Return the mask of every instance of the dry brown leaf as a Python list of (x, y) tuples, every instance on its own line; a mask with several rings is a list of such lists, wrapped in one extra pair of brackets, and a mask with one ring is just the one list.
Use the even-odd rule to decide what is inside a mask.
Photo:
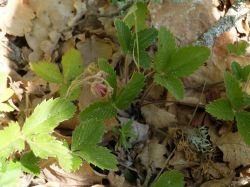
[(198, 166), (200, 164), (197, 162), (189, 161), (185, 159), (185, 156), (183, 152), (181, 151), (176, 151), (173, 157), (170, 159), (169, 164), (170, 165), (174, 167), (174, 168), (178, 170), (182, 170), (186, 168), (190, 168), (194, 166)]
[(44, 184), (48, 185), (48, 183), (50, 184), (54, 184), (51, 186), (90, 186), (96, 183), (101, 183), (102, 179), (107, 177), (106, 176), (98, 173), (93, 170), (88, 163), (84, 162), (80, 169), (76, 172), (72, 173), (68, 173), (64, 171), (60, 168), (54, 164), (45, 167), (39, 177), (40, 178), (48, 181)]
[(214, 132), (210, 131), (209, 134), (211, 138), (211, 140), (215, 145), (219, 147), (219, 148), (223, 153), (223, 159), (225, 162), (229, 162), (229, 164), (230, 168), (234, 169), (237, 167), (241, 165), (245, 166), (249, 164), (250, 162), (250, 148), (243, 140), (238, 133), (230, 133), (232, 132), (223, 135), (220, 137), (217, 136)]
[(5, 7), (0, 7), (0, 12), (1, 16), (0, 23), (0, 29), (5, 33), (7, 33), (16, 36), (24, 36), (25, 33), (31, 31), (32, 27), (32, 23), (31, 21), (35, 16), (32, 9), (28, 5), (25, 0), (10, 0)]
[(106, 40), (100, 39), (94, 36), (93, 35), (90, 39), (86, 39), (86, 40), (82, 42), (83, 41), (78, 42), (76, 46), (81, 53), (84, 59), (84, 61), (87, 65), (88, 64), (92, 62), (96, 62), (98, 58), (103, 58), (110, 59), (112, 58), (113, 50), (113, 44), (108, 40)]
[(151, 140), (149, 144), (145, 146), (141, 154), (138, 155), (138, 158), (140, 158), (143, 165), (147, 167), (148, 168), (163, 168), (165, 167), (165, 163), (166, 159), (164, 156), (167, 152), (165, 145), (161, 144), (159, 144), (157, 140)]
[(224, 179), (216, 180), (212, 180), (204, 183), (199, 187), (226, 187), (230, 186), (232, 179), (230, 178), (225, 178)]
[(175, 115), (174, 115), (170, 113), (164, 109), (162, 109), (152, 104), (148, 105), (146, 105), (141, 108), (141, 111), (143, 116), (147, 123), (153, 125), (157, 128), (163, 128), (168, 126), (172, 124), (177, 122), (176, 119)]

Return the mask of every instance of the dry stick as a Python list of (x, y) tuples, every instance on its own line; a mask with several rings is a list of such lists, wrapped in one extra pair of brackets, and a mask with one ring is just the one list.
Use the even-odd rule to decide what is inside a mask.
[(225, 16), (220, 19), (216, 24), (205, 33), (202, 35), (201, 39), (200, 39), (193, 43), (195, 45), (204, 45), (210, 48), (213, 46), (216, 38), (226, 31), (235, 26), (236, 22), (241, 19), (249, 13), (250, 13), (250, 11), (245, 2), (245, 1), (240, 0), (242, 1), (236, 1), (236, 2), (232, 7), (228, 9), (228, 11)]
[(199, 106), (201, 99), (205, 89), (206, 83), (207, 82), (204, 82), (202, 92), (201, 93), (197, 104), (191, 118), (188, 124), (188, 126), (190, 126), (194, 118)]
[(154, 183), (157, 179), (158, 181), (158, 179), (162, 173), (165, 167), (168, 163), (171, 158), (176, 150), (176, 147), (175, 147), (170, 154), (166, 160), (163, 166), (160, 171), (157, 175), (155, 179), (154, 178)]

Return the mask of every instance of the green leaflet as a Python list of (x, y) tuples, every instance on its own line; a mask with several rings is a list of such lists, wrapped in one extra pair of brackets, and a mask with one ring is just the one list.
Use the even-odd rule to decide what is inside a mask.
[(31, 63), (30, 66), (33, 71), (40, 77), (47, 81), (55, 83), (62, 83), (63, 81), (63, 77), (60, 71), (58, 66), (56, 64), (45, 61), (41, 61), (36, 63)]
[(61, 167), (66, 171), (71, 171), (73, 165), (72, 160), (73, 159), (69, 149), (64, 145), (63, 146), (63, 142), (61, 141), (56, 140), (55, 137), (49, 136), (51, 135), (41, 134), (37, 134), (33, 136), (28, 138), (27, 141), (29, 145), (35, 156), (37, 156), (43, 159), (47, 159), (49, 157), (53, 157), (57, 158)]
[(119, 43), (120, 43), (121, 47), (125, 54), (129, 51), (131, 41), (132, 37), (129, 27), (122, 21), (118, 19), (116, 19), (114, 23), (115, 23), (115, 26), (117, 31)]
[(62, 63), (64, 79), (67, 81), (72, 81), (83, 72), (83, 60), (79, 51), (75, 49), (71, 48), (73, 49), (68, 50), (62, 57)]
[(22, 166), (22, 169), (26, 172), (30, 173), (37, 176), (38, 175), (40, 174), (40, 169), (38, 165), (38, 161), (40, 161), (40, 159), (39, 158), (35, 156), (33, 152), (29, 152), (27, 153), (26, 153), (21, 157), (20, 162)]
[(250, 113), (248, 112), (243, 111), (241, 112), (237, 112), (236, 115), (237, 126), (239, 134), (240, 134), (246, 143), (246, 144), (250, 145), (250, 123), (249, 125), (250, 119)]
[(116, 73), (114, 69), (108, 62), (106, 59), (101, 58), (99, 59), (98, 60), (98, 64), (99, 68), (108, 74), (107, 78), (106, 79), (107, 81), (113, 89), (113, 98), (114, 98), (116, 94), (117, 86)]
[(201, 66), (203, 65), (210, 55), (210, 51), (209, 48), (201, 46), (186, 46), (188, 47), (184, 47), (177, 50), (176, 53), (172, 54), (170, 60), (168, 61), (166, 74), (172, 74), (177, 77), (182, 77), (187, 76), (191, 74)]
[(246, 48), (248, 47), (248, 43), (245, 41), (240, 41), (234, 44), (229, 44), (228, 43), (227, 48), (229, 52), (240, 56), (240, 55), (244, 55), (246, 52)]
[(22, 131), (23, 132), (25, 136), (29, 136), (33, 134), (48, 133), (46, 134), (51, 133), (54, 129), (56, 127), (60, 124), (59, 123), (72, 117), (76, 110), (76, 107), (70, 102), (66, 100), (59, 98), (55, 98), (57, 99), (52, 99), (45, 101), (44, 100), (41, 104), (37, 106), (31, 116), (27, 118), (24, 124)]
[(250, 65), (248, 65), (242, 68), (239, 64), (240, 63), (234, 62), (232, 62), (231, 67), (233, 74), (236, 78), (238, 80), (245, 82), (247, 82), (249, 76), (250, 70)]
[[(158, 32), (157, 31), (155, 28), (148, 28), (143, 30), (139, 32), (138, 33), (138, 39), (139, 49), (142, 50), (146, 49), (147, 48), (156, 40)], [(134, 37), (135, 39), (135, 36)]]
[(116, 159), (115, 155), (111, 154), (111, 151), (108, 149), (107, 148), (98, 146), (94, 147), (90, 146), (87, 146), (82, 150), (75, 153), (85, 160), (102, 169), (115, 170), (119, 169), (117, 167), (117, 165), (118, 163)]
[(129, 27), (130, 28), (134, 26), (136, 30), (136, 32), (138, 32), (146, 28), (146, 20), (148, 12), (147, 8), (145, 4), (146, 3), (138, 2), (140, 3), (135, 3), (129, 10), (127, 14), (124, 18), (124, 21)]
[(93, 120), (93, 119), (101, 121), (107, 119), (111, 118), (115, 116), (116, 116), (117, 112), (116, 107), (115, 109), (111, 102), (97, 102), (92, 104), (83, 111), (80, 114), (80, 120), (82, 121)]
[(19, 180), (22, 173), (21, 166), (19, 162), (17, 162), (9, 161), (4, 168), (3, 167), (2, 169), (0, 165), (0, 185), (2, 187), (15, 187), (19, 186)]
[(185, 185), (184, 181), (184, 177), (183, 174), (175, 170), (170, 170), (172, 171), (168, 171), (162, 174), (156, 182), (151, 185), (151, 187), (184, 187)]
[(115, 133), (117, 133), (119, 136), (119, 140), (118, 144), (119, 146), (123, 146), (126, 150), (127, 149), (131, 148), (131, 144), (129, 142), (129, 138), (130, 138), (135, 136), (134, 132), (132, 128), (133, 120), (129, 120), (123, 124), (122, 125), (120, 129), (114, 129)]
[(184, 95), (184, 86), (181, 80), (173, 76), (164, 76), (164, 77), (157, 73), (154, 77), (154, 81), (158, 84), (164, 87), (178, 100), (183, 99)]
[(9, 112), (14, 111), (14, 108), (12, 107), (8, 104), (4, 103), (0, 103), (0, 112)]
[(148, 54), (149, 53), (143, 50), (139, 51), (139, 57), (136, 51), (135, 53), (135, 57), (137, 60), (138, 62), (139, 60), (139, 64), (142, 68), (146, 69), (150, 68), (152, 59), (150, 57)]
[(72, 138), (72, 150), (75, 151), (84, 149), (86, 145), (87, 146), (89, 145), (91, 146), (95, 146), (101, 139), (104, 133), (104, 127), (103, 123), (95, 120), (90, 120), (82, 122), (81, 123), (75, 130), (74, 130)]
[(206, 106), (206, 112), (210, 113), (213, 116), (220, 120), (231, 120), (231, 122), (234, 118), (234, 113), (232, 109), (232, 107), (229, 100), (225, 99), (219, 99), (212, 102), (211, 102), (207, 105)]
[(176, 50), (176, 46), (175, 39), (172, 33), (165, 28), (163, 27), (161, 27), (158, 33), (158, 49), (155, 55), (154, 64), (156, 71), (159, 72), (163, 71), (164, 72), (167, 70), (168, 66), (168, 62), (172, 54), (174, 54)]
[(9, 88), (4, 88), (6, 89), (0, 90), (0, 103), (3, 102), (4, 102), (11, 98), (14, 93), (14, 91), (13, 90)]
[(144, 86), (144, 75), (140, 73), (134, 73), (128, 83), (121, 91), (118, 95), (117, 95), (115, 103), (117, 108), (121, 109), (125, 109), (129, 107), (129, 106), (139, 94)]
[(224, 77), (224, 82), (225, 84), (227, 97), (228, 97), (234, 109), (237, 110), (241, 108), (244, 104), (243, 95), (243, 93), (239, 84), (239, 83), (236, 78), (229, 73), (225, 72)]
[(89, 162), (103, 169), (117, 170), (117, 162), (115, 156), (111, 154), (109, 149), (102, 147), (96, 145), (101, 139), (104, 132), (104, 127), (103, 123), (95, 120), (88, 120), (90, 121), (85, 121), (83, 122), (74, 130), (72, 140), (72, 146), (71, 148), (74, 154), (77, 155), (88, 162)]
[(2, 130), (0, 130), (0, 157), (8, 158), (10, 154), (11, 154), (17, 151), (21, 151), (23, 150), (25, 146), (24, 142), (24, 138), (22, 137), (18, 123), (11, 122), (8, 127), (6, 127)]

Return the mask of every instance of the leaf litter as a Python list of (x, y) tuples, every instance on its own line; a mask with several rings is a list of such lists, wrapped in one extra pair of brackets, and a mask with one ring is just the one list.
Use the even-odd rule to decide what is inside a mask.
[[(245, 184), (249, 182), (249, 176), (250, 150), (236, 131), (234, 125), (216, 120), (204, 112), (204, 104), (211, 100), (210, 95), (226, 95), (218, 82), (223, 80), (223, 73), (229, 69), (232, 61), (237, 61), (243, 67), (249, 64), (249, 48), (246, 49), (246, 55), (236, 55), (227, 50), (227, 44), (236, 44), (241, 40), (249, 42), (249, 27), (246, 23), (249, 17), (238, 22), (235, 27), (218, 37), (212, 49), (213, 54), (205, 66), (183, 81), (187, 89), (183, 100), (177, 101), (168, 93), (155, 84), (142, 99), (145, 103), (139, 103), (142, 105), (133, 105), (124, 111), (120, 111), (119, 119), (113, 118), (105, 120), (105, 137), (98, 143), (112, 148), (118, 157), (119, 164), (119, 172), (107, 172), (85, 162), (81, 165), (79, 170), (73, 173), (63, 171), (55, 160), (51, 159), (39, 163), (41, 174), (34, 177), (24, 172), (20, 181), (27, 186), (124, 186), (138, 186), (151, 184), (157, 175), (165, 170), (174, 169), (180, 171), (183, 175), (187, 186), (225, 186)], [(21, 0), (13, 1), (9, 0), (6, 6), (0, 8), (0, 12), (3, 17), (0, 21), (1, 34), (6, 35), (9, 41), (20, 48), (23, 63), (18, 64), (5, 57), (1, 63), (1, 75), (7, 72), (11, 78), (7, 80), (6, 85), (12, 92), (1, 103), (7, 103), (14, 111), (10, 113), (1, 113), (0, 120), (1, 129), (5, 127), (10, 120), (17, 120), (21, 125), (32, 112), (36, 106), (44, 100), (58, 95), (59, 87), (40, 78), (32, 72), (28, 63), (44, 60), (60, 62), (63, 53), (73, 47), (79, 50), (84, 60), (84, 68), (91, 68), (97, 61), (101, 57), (108, 59), (118, 74), (118, 87), (120, 87), (126, 78), (119, 66), (124, 59), (119, 47), (112, 16), (100, 16), (101, 14), (108, 15), (119, 9), (105, 1), (53, 1), (53, 3), (45, 1)], [(220, 8), (222, 1), (184, 1), (178, 4), (171, 0), (167, 0), (160, 4), (149, 3), (151, 22), (155, 27), (166, 26), (176, 36), (179, 46), (192, 43), (221, 17), (225, 15), (226, 7)], [(131, 138), (132, 148), (126, 150), (113, 148), (118, 141), (118, 137), (113, 132), (113, 128), (120, 128), (123, 122), (133, 118), (132, 126), (136, 137)], [(82, 89), (80, 96), (76, 103), (80, 112), (95, 102), (105, 101), (102, 96), (93, 94), (87, 83)], [(77, 126), (79, 119), (75, 118), (64, 122), (55, 131), (55, 136), (71, 143), (72, 130)], [(203, 92), (200, 87), (206, 81), (210, 87)], [(196, 106), (198, 107), (193, 117)], [(135, 69), (129, 69), (131, 73)], [(146, 90), (150, 84), (146, 84)], [(121, 103), (122, 109), (125, 104)]]

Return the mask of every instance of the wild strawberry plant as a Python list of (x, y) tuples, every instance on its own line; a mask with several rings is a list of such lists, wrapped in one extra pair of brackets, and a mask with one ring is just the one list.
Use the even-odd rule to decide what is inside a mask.
[(242, 68), (237, 62), (233, 62), (231, 66), (232, 68), (233, 74), (229, 73), (230, 72), (225, 72), (224, 77), (224, 81), (226, 92), (226, 98), (222, 98), (214, 101), (210, 103), (206, 106), (206, 111), (219, 120), (232, 121), (236, 120), (238, 131), (247, 144), (250, 145), (250, 135), (249, 137), (250, 128), (249, 124), (250, 118), (250, 113), (246, 110), (250, 103), (250, 97), (247, 92), (247, 88), (249, 81), (250, 65)]
[[(84, 63), (79, 51), (71, 49), (62, 56), (61, 66), (51, 62), (43, 61), (30, 64), (31, 68), (37, 75), (51, 83), (55, 83), (60, 85), (59, 93), (61, 98), (51, 99), (43, 102), (35, 108), (34, 112), (25, 121), (23, 125), (16, 122), (12, 122), (0, 132), (0, 156), (1, 160), (0, 171), (0, 184), (5, 184), (6, 172), (14, 170), (13, 178), (19, 175), (21, 170), (38, 175), (40, 170), (38, 162), (42, 159), (46, 159), (51, 156), (56, 159), (61, 167), (66, 171), (73, 171), (79, 168), (83, 161), (89, 162), (102, 169), (117, 170), (118, 163), (114, 154), (108, 149), (99, 145), (102, 139), (104, 132), (104, 120), (116, 117), (118, 110), (123, 110), (128, 108), (142, 92), (145, 85), (146, 78), (145, 72), (150, 71), (151, 77), (155, 83), (160, 85), (167, 89), (170, 93), (178, 99), (184, 98), (184, 87), (181, 78), (189, 75), (202, 66), (209, 57), (210, 53), (209, 49), (203, 46), (193, 46), (177, 47), (175, 39), (171, 32), (162, 27), (158, 30), (154, 28), (149, 28), (146, 23), (148, 11), (146, 5), (141, 2), (137, 2), (131, 7), (123, 20), (119, 19), (115, 19), (115, 25), (117, 32), (120, 45), (125, 57), (125, 64), (124, 68), (128, 70), (130, 62), (134, 62), (136, 69), (132, 74), (128, 73), (129, 80), (122, 86), (119, 85), (117, 79), (117, 73), (106, 59), (99, 59), (96, 65), (90, 66), (84, 69)], [(70, 146), (65, 142), (56, 139), (52, 134), (54, 130), (62, 121), (70, 119), (75, 114), (76, 108), (71, 101), (77, 100), (80, 95), (81, 87), (84, 83), (90, 85), (91, 92), (97, 96), (105, 98), (102, 101), (93, 103), (79, 114), (80, 123), (72, 133), (72, 142)], [(177, 186), (183, 186), (183, 176), (174, 171), (170, 171), (163, 174), (153, 186), (159, 186), (166, 181), (170, 184), (177, 178), (181, 179)], [(120, 137), (119, 144), (128, 150), (131, 146), (127, 141), (131, 134), (131, 123), (129, 122), (118, 129)], [(240, 95), (237, 91), (229, 94), (229, 101), (224, 101), (223, 105), (236, 107), (237, 111), (241, 109), (241, 105), (234, 98), (234, 93), (238, 97)], [(237, 67), (238, 77), (246, 81), (245, 70)], [(235, 113), (239, 121), (248, 117), (245, 113)], [(11, 97), (12, 92), (2, 99), (0, 94), (0, 105)], [(211, 103), (207, 110), (212, 113), (214, 112), (210, 108), (215, 108)], [(151, 46), (155, 46), (158, 50), (149, 52)], [(222, 113), (223, 119), (233, 119)], [(237, 78), (229, 75), (230, 81)], [(6, 86), (6, 80), (0, 77), (4, 84)], [(21, 158), (16, 157), (16, 153), (21, 154)], [(228, 109), (228, 115), (234, 113)], [(233, 89), (239, 88), (234, 84)], [(248, 100), (244, 98), (244, 103)]]

